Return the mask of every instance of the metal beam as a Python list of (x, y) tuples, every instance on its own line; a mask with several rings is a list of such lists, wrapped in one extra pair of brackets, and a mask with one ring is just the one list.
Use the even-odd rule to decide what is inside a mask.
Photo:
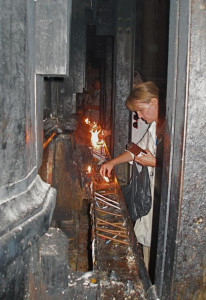
[(85, 11), (84, 0), (75, 0), (74, 2), (73, 0), (72, 13), (72, 20), (71, 43), (71, 52), (72, 68), (72, 72), (71, 76), (73, 76), (73, 92), (76, 93), (82, 93), (85, 86), (85, 79), (86, 57), (86, 32), (85, 15)]
[[(114, 58), (114, 93), (113, 116), (113, 123), (114, 145), (114, 156), (118, 155), (124, 151), (125, 147), (128, 142), (129, 138), (129, 118), (130, 120), (129, 112), (126, 108), (125, 103), (126, 99), (130, 92), (132, 85), (133, 64), (134, 56), (134, 44), (135, 12), (135, 1), (133, 0), (123, 1), (125, 0), (118, 0), (117, 9), (116, 33), (115, 35)], [(116, 168), (116, 173), (121, 185), (121, 183), (126, 183), (128, 175), (128, 169), (126, 165), (121, 165)]]
[[(47, 184), (43, 182), (37, 172), (41, 163), (42, 149), (43, 81), (43, 77), (35, 75), (35, 57), (36, 53), (35, 34), (35, 27), (36, 23), (35, 14), (35, 1), (17, 0), (19, 1), (0, 1), (0, 43), (1, 47), (0, 60), (0, 79), (1, 100), (0, 121), (0, 159), (1, 163), (0, 182), (0, 290), (0, 299), (6, 299), (22, 298), (17, 295), (13, 296), (13, 291), (19, 291), (12, 287), (17, 287), (13, 274), (9, 268), (12, 262), (16, 260), (15, 269), (19, 270), (18, 274), (25, 274), (25, 263), (23, 268), (21, 262), (17, 257), (22, 255), (22, 262), (25, 257), (25, 251), (35, 243), (47, 230), (50, 224), (55, 204), (56, 191)], [(17, 280), (17, 284), (21, 281)]]
[(36, 25), (36, 72), (39, 74), (44, 74), (56, 76), (64, 76), (68, 75), (69, 71), (69, 53), (70, 35), (71, 13), (71, 8), (72, 0), (38, 0), (36, 3), (36, 16), (37, 20)]
[(98, 0), (97, 10), (96, 27), (96, 33), (97, 35), (112, 36), (115, 34), (115, 18), (114, 18), (116, 6), (116, 1), (114, 0), (108, 0), (106, 1), (102, 0)]
[[(112, 122), (111, 120), (112, 114), (112, 100), (113, 102), (112, 95), (112, 87), (113, 71), (113, 67), (112, 69), (113, 63), (113, 38), (111, 37), (107, 37), (106, 42), (106, 48), (105, 67), (105, 125), (104, 123), (105, 127), (103, 127), (107, 130), (111, 130), (111, 126)], [(110, 151), (111, 140), (111, 137), (107, 137), (106, 139), (107, 145)]]
[(203, 276), (205, 264), (204, 258), (205, 254), (205, 240), (203, 218), (206, 209), (205, 204), (205, 174), (206, 162), (204, 152), (206, 136), (205, 124), (205, 114), (206, 106), (205, 101), (206, 87), (205, 83), (206, 71), (206, 60), (205, 56), (206, 48), (205, 30), (206, 26), (206, 6), (205, 1), (194, 1), (171, 1), (170, 17), (169, 55), (168, 76), (167, 107), (165, 145), (163, 172), (163, 180), (159, 232), (156, 275), (156, 285), (159, 298), (163, 299), (204, 299), (203, 281)]

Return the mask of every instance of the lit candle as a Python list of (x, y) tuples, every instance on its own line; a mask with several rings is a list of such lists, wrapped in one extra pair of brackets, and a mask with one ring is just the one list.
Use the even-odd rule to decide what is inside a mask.
[(90, 122), (88, 118), (86, 118), (85, 121), (86, 124), (90, 124)]
[(109, 178), (105, 176), (103, 177), (106, 182), (109, 183)]
[(93, 129), (89, 132), (91, 132), (91, 142), (94, 148), (98, 148), (98, 143), (99, 139), (98, 137), (99, 131), (97, 129)]

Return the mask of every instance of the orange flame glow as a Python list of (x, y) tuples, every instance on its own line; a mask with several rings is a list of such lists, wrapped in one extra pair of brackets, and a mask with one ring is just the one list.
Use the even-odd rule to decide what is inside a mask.
[(94, 148), (98, 148), (99, 147), (98, 144), (99, 140), (98, 135), (100, 131), (99, 129), (99, 131), (96, 129), (92, 129), (91, 131), (90, 129), (91, 135), (91, 141), (92, 145)]
[(43, 151), (51, 141), (56, 134), (56, 132), (53, 132), (51, 136), (43, 143)]
[(88, 118), (86, 118), (85, 121), (86, 124), (90, 124), (90, 122)]
[(103, 145), (104, 144), (104, 140), (102, 138), (98, 143), (99, 145)]

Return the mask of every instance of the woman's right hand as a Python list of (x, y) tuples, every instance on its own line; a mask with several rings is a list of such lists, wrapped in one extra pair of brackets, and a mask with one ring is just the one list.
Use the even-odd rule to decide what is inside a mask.
[(117, 157), (103, 164), (100, 169), (100, 174), (102, 177), (106, 176), (110, 177), (111, 176), (111, 172), (114, 167), (122, 163), (132, 161), (132, 157), (130, 153), (131, 152), (125, 151)]
[(111, 172), (114, 167), (114, 164), (112, 160), (108, 162), (103, 164), (100, 169), (100, 174), (103, 178), (105, 176), (109, 177), (111, 176)]

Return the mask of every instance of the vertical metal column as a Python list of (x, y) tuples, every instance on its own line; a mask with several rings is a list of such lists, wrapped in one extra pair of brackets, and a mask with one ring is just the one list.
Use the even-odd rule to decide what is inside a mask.
[(206, 41), (205, 37), (206, 19), (206, 2), (200, 0), (194, 1), (171, 1), (170, 16), (169, 54), (166, 127), (162, 195), (160, 217), (156, 275), (155, 284), (157, 288), (159, 299), (204, 299), (203, 275), (205, 266), (205, 245), (204, 222), (203, 217), (206, 211), (205, 200), (205, 176), (206, 162), (204, 150), (206, 146), (206, 120), (205, 116), (206, 106), (205, 98), (206, 90), (205, 80), (206, 76)]
[[(43, 182), (38, 174), (38, 170), (41, 164), (42, 154), (42, 144), (43, 138), (42, 134), (43, 104), (43, 77), (36, 74), (35, 63), (36, 53), (37, 49), (35, 37), (36, 25), (39, 21), (36, 15), (36, 3), (33, 1), (18, 0), (20, 1), (0, 1), (0, 43), (1, 47), (0, 58), (0, 89), (1, 93), (0, 124), (0, 159), (1, 163), (0, 182), (0, 279), (0, 283), (4, 282), (0, 287), (0, 298), (5, 298), (9, 284), (4, 283), (8, 280), (11, 284), (11, 290), (15, 291), (19, 282), (8, 269), (9, 265), (16, 259), (16, 269), (19, 270), (19, 274), (24, 274), (26, 267), (26, 263), (23, 270), (21, 263), (17, 258), (25, 253), (25, 250), (33, 245), (47, 230), (50, 224), (55, 203), (56, 191), (47, 184)], [(13, 297), (11, 291), (9, 299), (22, 298), (17, 296)]]
[[(133, 62), (134, 60), (134, 50), (135, 6), (135, 1), (133, 0), (123, 1), (125, 0), (118, 0), (117, 13), (117, 18), (115, 39), (114, 56), (114, 93), (113, 118), (114, 150), (113, 148), (114, 156), (120, 155), (124, 151), (125, 147), (128, 142), (129, 138), (130, 116), (125, 104), (126, 99), (130, 92), (132, 85)], [(128, 172), (128, 167), (125, 163), (116, 167), (116, 174), (121, 185), (127, 182)]]
[(40, 21), (36, 23), (36, 46), (37, 50), (36, 55), (36, 73), (46, 75), (67, 76), (69, 72), (69, 64), (70, 46), (69, 48), (70, 40), (71, 8), (72, 0), (37, 0), (36, 3), (36, 17)]
[(144, 1), (143, 21), (142, 36), (143, 34), (142, 45), (142, 59), (141, 63), (142, 71), (145, 77), (145, 80), (150, 80), (155, 81), (155, 75), (156, 59), (156, 55), (158, 50), (157, 39), (156, 40), (157, 32), (156, 26), (157, 20), (156, 22), (157, 10), (157, 1), (155, 0), (147, 0), (149, 1)]
[(69, 74), (69, 78), (64, 78), (63, 82), (59, 82), (59, 90), (58, 97), (60, 102), (63, 101), (63, 114), (64, 118), (68, 118), (72, 114), (76, 112), (76, 93), (82, 93), (85, 86), (85, 79), (86, 57), (86, 35), (85, 12), (85, 4), (83, 0), (75, 0), (72, 4), (72, 15), (71, 36), (70, 41), (71, 39), (70, 63), (69, 67), (70, 71)]
[(102, 59), (100, 65), (100, 81), (101, 85), (100, 94), (100, 124), (102, 128), (105, 128), (105, 107), (106, 109), (105, 102), (105, 63), (104, 59)]
[(71, 35), (71, 45), (67, 45), (71, 47), (70, 54), (69, 77), (65, 77), (63, 80), (58, 83), (58, 100), (60, 104), (62, 101), (63, 110), (63, 114), (64, 118), (68, 118), (72, 114), (76, 112), (76, 93), (82, 93), (85, 86), (85, 79), (86, 57), (86, 34), (85, 11), (85, 4), (83, 0), (75, 0), (72, 4), (72, 12)]
[(144, 10), (142, 33), (142, 59), (141, 63), (142, 71), (146, 80), (152, 80), (160, 87), (163, 85), (165, 85), (167, 72), (167, 62), (168, 40), (167, 41), (168, 33), (168, 21), (169, 1), (159, 0), (148, 0), (143, 2)]
[(51, 113), (55, 116), (57, 116), (58, 102), (58, 83), (57, 79), (53, 78), (52, 77), (51, 84)]
[(136, 17), (135, 36), (135, 55), (134, 70), (139, 71), (141, 70), (142, 56), (142, 44), (143, 26), (143, 20), (144, 4), (144, 0), (138, 0), (136, 4)]
[(71, 58), (72, 62), (73, 76), (73, 92), (76, 93), (82, 93), (85, 85), (85, 79), (86, 57), (86, 34), (85, 11), (85, 7), (84, 0), (74, 0), (72, 6), (72, 21), (71, 44), (71, 48), (72, 46), (71, 53), (72, 57)]
[[(113, 99), (112, 98), (112, 85), (113, 67), (112, 69), (113, 63), (113, 38), (111, 37), (107, 37), (106, 42), (106, 49), (105, 68), (105, 115), (105, 129), (107, 130), (111, 130), (111, 126), (112, 122), (111, 117), (112, 119), (112, 103)], [(110, 150), (111, 141), (110, 137), (106, 139), (107, 143), (108, 146)]]
[[(73, 79), (72, 75), (68, 78), (64, 78), (62, 82), (60, 81), (58, 85), (58, 97), (63, 106), (63, 114), (64, 118), (69, 118), (71, 114), (77, 113), (76, 112), (76, 98), (73, 97), (74, 93), (73, 92)], [(71, 72), (72, 70), (73, 64), (71, 62), (70, 67)]]

